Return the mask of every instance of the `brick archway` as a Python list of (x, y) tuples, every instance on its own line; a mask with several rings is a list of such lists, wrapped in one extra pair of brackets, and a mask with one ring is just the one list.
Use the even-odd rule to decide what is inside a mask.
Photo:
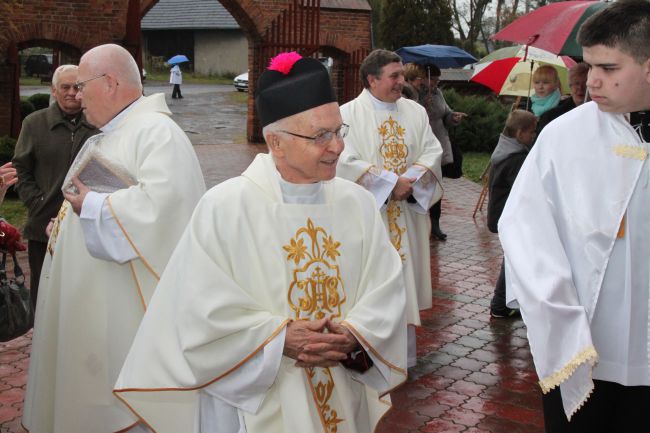
[[(0, 36), (0, 136), (7, 134), (17, 136), (20, 127), (19, 94), (18, 80), (20, 73), (18, 50), (38, 44), (69, 46), (82, 53), (97, 45), (105, 43), (115, 43), (126, 46), (140, 62), (139, 22), (142, 16), (160, 0), (70, 0), (65, 2), (6, 0), (0, 6), (0, 28), (7, 29)], [(306, 0), (320, 6), (317, 43), (322, 52), (332, 49), (339, 63), (334, 70), (344, 68), (354, 50), (370, 48), (370, 8), (366, 0)], [(236, 20), (249, 41), (248, 62), (251, 73), (248, 110), (247, 135), (250, 140), (260, 140), (252, 92), (260, 67), (268, 61), (261, 58), (260, 46), (266, 44), (268, 54), (268, 43), (265, 39), (266, 32), (277, 19), (295, 4), (294, 0), (213, 0), (220, 3)], [(339, 88), (348, 84), (337, 75), (337, 90), (342, 103), (344, 92)]]

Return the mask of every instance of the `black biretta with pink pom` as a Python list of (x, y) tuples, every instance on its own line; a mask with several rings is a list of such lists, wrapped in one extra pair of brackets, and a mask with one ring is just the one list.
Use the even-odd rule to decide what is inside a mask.
[(263, 127), (276, 121), (331, 102), (336, 102), (336, 97), (332, 88), (327, 70), (319, 61), (311, 58), (304, 58), (295, 52), (289, 52), (280, 54), (272, 59), (268, 68), (260, 76), (255, 97), (257, 111)]

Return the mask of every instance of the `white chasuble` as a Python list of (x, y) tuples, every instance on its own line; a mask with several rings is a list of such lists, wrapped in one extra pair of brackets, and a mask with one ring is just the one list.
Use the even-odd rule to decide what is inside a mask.
[[(406, 344), (405, 302), (400, 259), (390, 245), (371, 195), (358, 186), (339, 178), (323, 183), (323, 204), (284, 204), (276, 170), (270, 155), (258, 155), (243, 175), (216, 186), (203, 197), (160, 282), (115, 387), (115, 393), (157, 433), (197, 432), (195, 424), (199, 391), (208, 387), (218, 393), (219, 382), (258, 357), (291, 320), (330, 318), (348, 327), (376, 362), (372, 368), (361, 375), (340, 365), (328, 368), (297, 368), (294, 360), (282, 355), (276, 377), (263, 392), (256, 408), (233, 401), (248, 433), (359, 433), (371, 431), (391, 405), (387, 392), (405, 380)], [(362, 376), (376, 379), (379, 374), (383, 380), (364, 380)], [(371, 387), (369, 382), (385, 384)]]
[[(527, 329), (531, 350), (543, 393), (560, 386), (565, 413), (570, 418), (584, 403), (593, 389), (592, 372), (599, 359), (593, 326), (600, 333), (610, 322), (613, 329), (641, 323), (641, 338), (632, 334), (618, 336), (643, 345), (639, 350), (647, 350), (647, 306), (630, 309), (631, 315), (611, 314), (623, 310), (613, 305), (612, 300), (630, 296), (647, 301), (648, 284), (634, 285), (635, 281), (648, 281), (648, 264), (634, 268), (630, 259), (645, 251), (643, 246), (626, 253), (620, 246), (634, 247), (636, 240), (625, 239), (626, 235), (646, 239), (644, 219), (636, 216), (649, 212), (630, 202), (633, 194), (646, 194), (648, 178), (639, 186), (640, 173), (647, 162), (647, 144), (643, 143), (623, 115), (602, 112), (594, 102), (588, 102), (560, 117), (544, 129), (521, 169), (499, 221), (499, 234), (506, 261), (507, 300), (509, 307), (520, 307)], [(613, 381), (628, 382), (605, 374), (596, 378)], [(600, 324), (594, 314), (597, 309), (605, 314)], [(629, 209), (634, 218), (624, 218)], [(640, 357), (647, 362), (647, 353)], [(604, 352), (612, 353), (608, 346)]]
[[(381, 214), (392, 243), (402, 259), (407, 297), (407, 323), (420, 325), (419, 310), (430, 308), (432, 304), (429, 237), (430, 221), (427, 210), (442, 198), (440, 161), (442, 156), (442, 147), (432, 132), (425, 109), (416, 102), (403, 98), (396, 102), (394, 110), (379, 110), (374, 107), (369, 90), (364, 90), (357, 98), (341, 107), (341, 112), (344, 122), (350, 125), (350, 130), (345, 140), (345, 148), (338, 162), (337, 175), (360, 184), (375, 194), (381, 210)], [(399, 175), (418, 179), (414, 186), (414, 203), (393, 200), (390, 196), (392, 186), (388, 189), (383, 186), (391, 173), (393, 177), (393, 185)]]
[(101, 144), (103, 153), (126, 168), (138, 184), (110, 194), (108, 201), (115, 220), (137, 254), (137, 258), (124, 264), (93, 258), (86, 249), (81, 223), (68, 202), (64, 202), (51, 237), (41, 276), (24, 409), (23, 423), (28, 430), (35, 433), (108, 433), (125, 430), (139, 421), (121, 401), (112, 394), (114, 384), (156, 284), (205, 187), (198, 161), (190, 142), (180, 128), (170, 118), (163, 94), (137, 100), (110, 132), (106, 132)]

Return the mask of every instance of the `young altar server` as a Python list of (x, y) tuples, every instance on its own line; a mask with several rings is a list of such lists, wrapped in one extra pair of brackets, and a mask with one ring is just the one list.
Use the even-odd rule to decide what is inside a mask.
[(650, 167), (648, 163), (650, 92), (650, 2), (643, 0), (614, 2), (585, 21), (578, 34), (578, 41), (583, 47), (584, 61), (590, 65), (587, 88), (593, 102), (584, 103), (545, 127), (519, 173), (500, 220), (498, 228), (506, 259), (507, 296), (510, 308), (519, 305), (528, 330), (528, 338), (544, 397), (544, 413), (547, 432), (650, 432), (650, 327), (650, 200)]

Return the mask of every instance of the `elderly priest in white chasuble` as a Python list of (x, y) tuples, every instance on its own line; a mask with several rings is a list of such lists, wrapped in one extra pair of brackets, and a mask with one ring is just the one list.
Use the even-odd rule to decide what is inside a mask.
[(162, 94), (143, 97), (139, 69), (133, 57), (122, 47), (110, 44), (95, 47), (82, 56), (78, 70), (77, 95), (88, 121), (102, 131), (85, 143), (64, 182), (64, 200), (50, 237), (41, 277), (24, 409), (23, 424), (31, 433), (94, 433), (120, 432), (139, 433), (147, 430), (140, 420), (111, 392), (156, 285), (205, 187), (199, 163), (188, 138), (172, 119)]
[(356, 184), (334, 176), (348, 126), (343, 122), (326, 69), (316, 59), (302, 58), (294, 52), (277, 55), (259, 79), (256, 100), (270, 154), (258, 155), (244, 173), (213, 188), (202, 198), (164, 273), (116, 385), (115, 393), (157, 433), (201, 432), (220, 433), (324, 433), (370, 433), (391, 405), (388, 393), (406, 379), (406, 344), (405, 295), (400, 257), (391, 244), (371, 194)]
[[(420, 325), (419, 311), (432, 307), (432, 297), (429, 236), (431, 223), (428, 217), (428, 209), (442, 198), (441, 169), (442, 147), (432, 131), (426, 111), (417, 102), (401, 97), (404, 76), (401, 58), (393, 52), (379, 49), (370, 53), (362, 63), (360, 71), (364, 89), (357, 98), (341, 107), (342, 120), (351, 125), (350, 132), (344, 141), (346, 146), (339, 160), (338, 175), (358, 183), (368, 189), (374, 196), (392, 243), (399, 254), (403, 263), (407, 300), (407, 321), (409, 325)], [(412, 367), (415, 363), (415, 335), (413, 326), (409, 326), (409, 345), (408, 364)]]

